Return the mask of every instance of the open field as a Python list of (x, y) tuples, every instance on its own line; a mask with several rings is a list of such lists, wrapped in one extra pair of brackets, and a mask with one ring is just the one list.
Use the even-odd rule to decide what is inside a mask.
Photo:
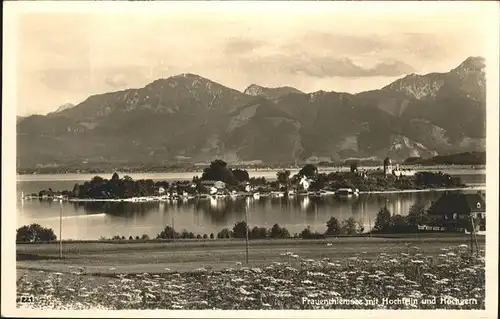
[[(68, 266), (79, 266), (86, 267), (87, 273), (96, 274), (162, 272), (166, 268), (179, 272), (190, 271), (201, 267), (218, 270), (234, 266), (236, 262), (245, 262), (245, 242), (241, 240), (185, 240), (173, 242), (159, 242), (155, 241), (141, 242), (107, 242), (103, 241), (89, 242), (63, 242), (63, 260), (59, 259), (59, 243), (43, 244), (17, 244), (18, 265), (18, 269), (31, 269), (64, 272), (69, 272)], [(461, 234), (442, 234), (429, 233), (425, 234), (411, 234), (388, 237), (344, 237), (315, 240), (290, 239), (262, 240), (251, 240), (249, 244), (249, 266), (261, 267), (283, 258), (279, 254), (291, 252), (305, 258), (316, 259), (328, 258), (337, 260), (358, 255), (362, 252), (364, 257), (368, 259), (376, 257), (381, 253), (405, 253), (410, 246), (417, 246), (431, 256), (439, 255), (441, 248), (463, 244), (469, 244), (469, 236)], [(480, 249), (484, 249), (484, 238), (478, 237)]]
[[(485, 283), (484, 257), (471, 256), (466, 245), (467, 236), (438, 236), (416, 238), (342, 238), (327, 240), (265, 240), (253, 242), (250, 251), (250, 265), (242, 265), (244, 246), (243, 241), (214, 241), (209, 244), (197, 242), (116, 244), (92, 243), (66, 244), (66, 258), (62, 260), (44, 260), (18, 261), (17, 295), (18, 307), (41, 309), (433, 309), (484, 309)], [(57, 256), (57, 245), (17, 245), (18, 253), (35, 254), (42, 259)], [(484, 240), (480, 241), (480, 248), (484, 249)]]

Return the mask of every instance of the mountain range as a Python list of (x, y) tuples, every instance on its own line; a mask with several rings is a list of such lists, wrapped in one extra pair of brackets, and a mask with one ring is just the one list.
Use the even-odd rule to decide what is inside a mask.
[(353, 94), (321, 91), (306, 93), (291, 87), (270, 88), (252, 84), (243, 92), (229, 88), (200, 76), (188, 73), (157, 80), (141, 88), (93, 95), (77, 105), (67, 104), (46, 115), (34, 115), (17, 119), (17, 154), (19, 166), (27, 167), (57, 163), (103, 161), (119, 163), (207, 162), (219, 157), (230, 163), (260, 162), (267, 163), (290, 163), (296, 161), (333, 161), (366, 157), (403, 159), (412, 156), (427, 157), (467, 151), (485, 151), (486, 119), (485, 60), (480, 57), (469, 57), (458, 66), (446, 73), (433, 73), (424, 75), (410, 74), (380, 89)]

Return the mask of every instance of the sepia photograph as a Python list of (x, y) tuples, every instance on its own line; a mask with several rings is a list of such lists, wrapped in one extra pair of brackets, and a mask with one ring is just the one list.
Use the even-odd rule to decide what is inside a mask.
[(499, 2), (491, 2), (217, 2), (123, 2), (17, 1), (4, 4), (3, 42), (2, 155), (2, 316), (132, 316), (125, 310), (154, 317), (251, 317), (358, 317), (412, 315), (441, 316), (452, 309), (454, 318), (495, 318), (498, 300), (498, 134)]

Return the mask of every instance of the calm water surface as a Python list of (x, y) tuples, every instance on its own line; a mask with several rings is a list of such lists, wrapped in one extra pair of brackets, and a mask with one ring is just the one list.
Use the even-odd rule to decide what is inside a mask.
[[(127, 203), (97, 202), (77, 203), (18, 199), (17, 207), (17, 227), (35, 222), (55, 230), (59, 235), (59, 213), (63, 209), (63, 239), (97, 239), (101, 236), (110, 237), (115, 235), (126, 236), (140, 236), (145, 233), (154, 238), (166, 225), (173, 225), (177, 231), (186, 229), (200, 235), (220, 232), (222, 228), (231, 228), (237, 222), (245, 219), (244, 208), (247, 204), (249, 208), (249, 226), (270, 227), (275, 223), (285, 227), (293, 234), (298, 233), (309, 224), (313, 230), (324, 231), (326, 222), (332, 215), (342, 220), (352, 217), (364, 224), (366, 228), (373, 224), (378, 210), (386, 204), (391, 213), (406, 215), (411, 205), (418, 201), (430, 203), (440, 197), (442, 192), (422, 192), (417, 193), (383, 194), (364, 194), (348, 199), (341, 199), (334, 197), (327, 197), (319, 199), (305, 197), (279, 198), (206, 200), (191, 200), (175, 202)], [(18, 198), (21, 192), (30, 193), (49, 188), (56, 190), (72, 189), (75, 183), (90, 179), (93, 176), (67, 176), (63, 179), (53, 175), (45, 175), (42, 180), (24, 178), (17, 181)], [(193, 173), (166, 173), (162, 174), (128, 174), (135, 178), (150, 178), (154, 180), (172, 180), (179, 179), (180, 174), (185, 174), (187, 179), (192, 179)], [(459, 171), (455, 175), (460, 176), (465, 183), (474, 184), (485, 184), (485, 175)], [(276, 171), (258, 175), (270, 178), (276, 177)]]

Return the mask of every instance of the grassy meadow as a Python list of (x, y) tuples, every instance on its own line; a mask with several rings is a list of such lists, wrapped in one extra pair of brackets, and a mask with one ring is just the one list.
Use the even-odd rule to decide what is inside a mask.
[[(18, 307), (45, 309), (291, 309), (484, 309), (485, 277), (484, 258), (470, 255), (467, 236), (429, 236), (389, 238), (364, 237), (334, 238), (322, 240), (250, 240), (249, 253), (249, 265), (245, 264), (245, 242), (237, 240), (119, 243), (64, 243), (63, 260), (58, 259), (58, 244), (32, 244), (18, 245), (17, 280)], [(484, 239), (479, 239), (480, 255), (484, 255)]]

